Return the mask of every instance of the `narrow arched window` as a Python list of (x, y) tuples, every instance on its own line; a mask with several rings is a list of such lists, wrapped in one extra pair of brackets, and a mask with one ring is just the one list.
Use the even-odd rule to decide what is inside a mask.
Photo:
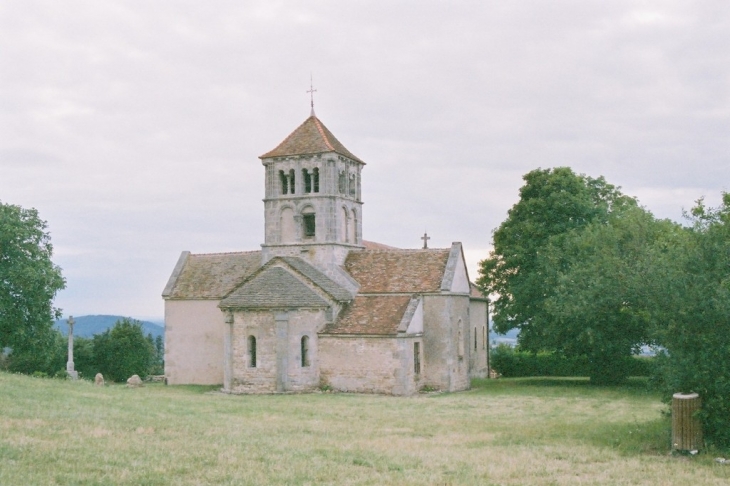
[(314, 238), (316, 233), (316, 216), (312, 207), (306, 207), (302, 212), (302, 233), (304, 238)]
[(301, 366), (306, 367), (310, 366), (309, 345), (309, 337), (305, 335), (301, 339)]
[(314, 167), (312, 176), (313, 192), (318, 193), (319, 193), (319, 169)]
[(344, 194), (346, 191), (346, 181), (347, 183), (346, 175), (344, 170), (343, 170), (339, 172), (338, 186), (339, 192), (340, 194)]
[(256, 340), (255, 336), (248, 336), (248, 347), (249, 363), (249, 367), (253, 368), (257, 367), (257, 359), (256, 355), (257, 353), (256, 344)]
[(474, 349), (476, 352), (478, 344), (477, 343), (478, 341), (477, 336), (477, 329), (478, 328), (474, 327)]
[(420, 343), (415, 341), (414, 346), (414, 374), (418, 375), (421, 371), (421, 366), (420, 347)]
[(281, 185), (281, 194), (287, 194), (288, 192), (288, 178), (284, 171), (280, 169), (279, 173)]
[(312, 182), (311, 175), (307, 169), (303, 169), (303, 173), (304, 185), (305, 186), (304, 191), (306, 193), (311, 193), (312, 191)]
[(290, 194), (295, 194), (295, 172), (293, 168), (289, 172), (289, 182)]

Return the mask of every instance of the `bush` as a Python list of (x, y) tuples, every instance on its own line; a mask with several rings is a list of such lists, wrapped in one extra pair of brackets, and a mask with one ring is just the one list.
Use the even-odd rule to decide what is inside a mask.
[(49, 332), (49, 342), (39, 348), (24, 348), (12, 350), (7, 357), (7, 363), (9, 371), (37, 376), (39, 374), (46, 376), (53, 376), (58, 369), (65, 368), (67, 357), (67, 342), (63, 335), (58, 330), (54, 329)]
[(707, 208), (700, 199), (689, 215), (693, 225), (667, 244), (663, 252), (657, 252), (652, 268), (655, 273), (648, 281), (655, 287), (650, 295), (653, 299), (654, 327), (655, 340), (667, 351), (660, 358), (660, 383), (666, 400), (670, 401), (673, 393), (697, 392), (702, 400), (702, 409), (699, 415), (703, 424), (703, 435), (707, 442), (721, 448), (730, 448), (730, 280), (727, 275), (730, 264), (730, 193), (723, 193), (723, 202), (719, 208)]
[(118, 382), (126, 381), (130, 376), (136, 374), (143, 378), (148, 375), (155, 356), (155, 347), (145, 336), (140, 322), (126, 318), (119, 321), (110, 329), (101, 334), (95, 335), (93, 339), (93, 352), (98, 369), (107, 379)]
[[(505, 377), (571, 376), (590, 376), (591, 364), (587, 357), (568, 357), (552, 352), (533, 353), (520, 350), (501, 343), (490, 354), (490, 367)], [(632, 357), (613, 364), (615, 369), (619, 369), (626, 376), (653, 376), (655, 365), (653, 358), (645, 357)]]

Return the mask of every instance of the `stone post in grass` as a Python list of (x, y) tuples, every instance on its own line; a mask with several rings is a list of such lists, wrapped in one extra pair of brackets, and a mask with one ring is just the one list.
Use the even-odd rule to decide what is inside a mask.
[(74, 321), (73, 316), (69, 316), (68, 323), (68, 359), (66, 369), (69, 378), (74, 380), (78, 379), (78, 372), (74, 370), (73, 351), (73, 329)]

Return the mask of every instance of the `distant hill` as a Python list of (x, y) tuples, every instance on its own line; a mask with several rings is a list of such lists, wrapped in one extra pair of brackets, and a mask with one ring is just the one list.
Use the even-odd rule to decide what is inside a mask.
[[(116, 322), (124, 318), (124, 316), (110, 315), (91, 315), (85, 316), (74, 317), (74, 336), (79, 336), (89, 338), (96, 334), (100, 334), (114, 326)], [(145, 335), (152, 334), (155, 338), (158, 336), (164, 336), (164, 327), (156, 323), (148, 321), (140, 321), (142, 324), (142, 328)], [(56, 320), (54, 326), (60, 330), (65, 336), (68, 331), (67, 318)]]

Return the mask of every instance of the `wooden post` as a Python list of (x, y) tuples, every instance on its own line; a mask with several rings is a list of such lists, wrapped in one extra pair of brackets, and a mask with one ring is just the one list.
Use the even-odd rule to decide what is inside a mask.
[(683, 451), (698, 451), (702, 445), (702, 434), (701, 423), (696, 413), (701, 407), (701, 399), (697, 393), (685, 394), (677, 393), (673, 395), (672, 404), (672, 449)]

